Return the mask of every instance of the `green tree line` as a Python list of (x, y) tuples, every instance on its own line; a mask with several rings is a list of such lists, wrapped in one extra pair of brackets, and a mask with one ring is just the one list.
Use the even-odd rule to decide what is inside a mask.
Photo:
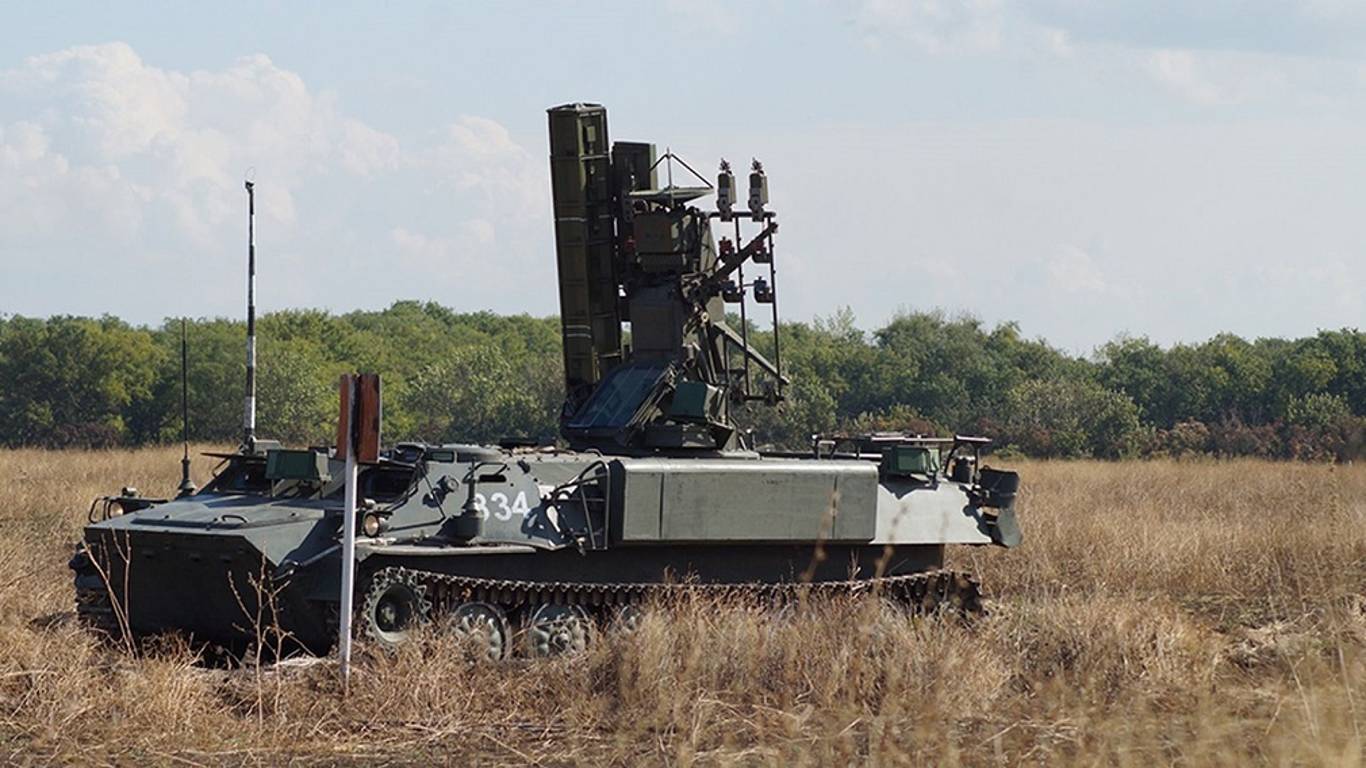
[[(781, 407), (748, 406), (740, 416), (759, 445), (807, 447), (812, 433), (898, 429), (941, 434), (973, 432), (993, 436), (1000, 446), (1039, 457), (1098, 457), (1204, 454), (1350, 460), (1366, 453), (1366, 334), (1355, 330), (1324, 331), (1302, 339), (1244, 339), (1231, 335), (1164, 348), (1143, 338), (1119, 338), (1086, 357), (1071, 356), (1039, 340), (1025, 339), (1013, 323), (989, 328), (978, 320), (909, 312), (868, 333), (848, 310), (827, 318), (783, 325), (782, 357), (793, 382)], [(556, 433), (562, 394), (558, 319), (459, 312), (431, 303), (400, 302), (385, 310), (336, 314), (313, 310), (276, 311), (258, 320), (258, 433), (294, 444), (326, 444), (334, 428), (337, 375), (357, 369), (380, 372), (385, 386), (385, 430), (389, 439), (491, 441), (510, 436), (545, 438)], [(171, 319), (159, 328), (135, 327), (111, 317), (0, 318), (0, 443), (9, 446), (112, 446), (167, 442), (180, 437), (180, 322)], [(188, 322), (190, 437), (197, 442), (231, 442), (239, 438), (244, 377), (244, 330), (241, 322), (204, 318)], [(755, 331), (756, 344), (767, 349), (771, 335)]]

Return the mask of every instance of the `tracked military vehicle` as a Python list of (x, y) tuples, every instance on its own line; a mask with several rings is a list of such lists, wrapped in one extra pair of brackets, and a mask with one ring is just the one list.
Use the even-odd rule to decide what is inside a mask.
[[(975, 610), (980, 596), (971, 577), (942, 568), (949, 545), (1017, 545), (1016, 474), (982, 466), (983, 437), (932, 438), (899, 434), (817, 436), (805, 452), (758, 451), (735, 419), (739, 409), (781, 406), (789, 380), (782, 368), (777, 309), (777, 216), (769, 206), (767, 176), (758, 161), (751, 167), (747, 199), (741, 204), (734, 174), (724, 161), (713, 185), (668, 151), (660, 156), (651, 144), (609, 141), (606, 111), (596, 104), (570, 104), (549, 110), (550, 153), (566, 391), (558, 446), (398, 445), (361, 474), (356, 627), (381, 644), (397, 644), (416, 624), (437, 620), (471, 636), (486, 655), (549, 654), (581, 646), (592, 623), (630, 617), (635, 607), (682, 589), (738, 589), (773, 595), (874, 590), (908, 605)], [(176, 500), (108, 499), (123, 515), (97, 515), (73, 564), (86, 615), (118, 631), (143, 634), (174, 630), (224, 644), (246, 642), (265, 619), (310, 652), (327, 653), (336, 633), (342, 524), (340, 471), (327, 451), (268, 448), (226, 457), (228, 477)], [(770, 309), (765, 350), (751, 339), (750, 301)], [(696, 175), (695, 185), (674, 184), (674, 172)]]

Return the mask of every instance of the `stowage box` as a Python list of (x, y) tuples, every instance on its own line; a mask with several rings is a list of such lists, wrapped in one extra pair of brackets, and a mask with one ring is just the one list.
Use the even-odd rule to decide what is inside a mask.
[(808, 461), (788, 459), (706, 459), (624, 458), (613, 461), (613, 471), (619, 478), (612, 506), (611, 532), (615, 543), (682, 542), (810, 542), (822, 539), (833, 542), (867, 542), (875, 534), (878, 476), (875, 463), (851, 461)]

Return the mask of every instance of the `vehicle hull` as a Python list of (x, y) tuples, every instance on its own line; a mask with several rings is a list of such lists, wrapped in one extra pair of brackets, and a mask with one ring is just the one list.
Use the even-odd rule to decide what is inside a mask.
[[(253, 644), (325, 654), (336, 640), (336, 618), (340, 595), (340, 558), (333, 554), (286, 573), (245, 538), (155, 531), (117, 532), (92, 526), (86, 542), (95, 559), (73, 564), (79, 580), (105, 591), (114, 611), (115, 631), (126, 629), (136, 638), (172, 632), (237, 651)], [(651, 586), (722, 585), (751, 588), (773, 585), (821, 584), (924, 572), (943, 566), (943, 545), (740, 544), (691, 546), (639, 545), (586, 553), (570, 549), (548, 551), (519, 547), (428, 544), (363, 547), (357, 590), (362, 593), (370, 575), (386, 568), (401, 567), (444, 576), (527, 585), (583, 585), (584, 589), (625, 584), (647, 596)]]

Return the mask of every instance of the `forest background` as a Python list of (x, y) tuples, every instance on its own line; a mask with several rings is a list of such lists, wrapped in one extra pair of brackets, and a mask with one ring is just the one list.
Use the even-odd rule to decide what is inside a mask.
[[(973, 318), (922, 312), (903, 313), (869, 333), (847, 308), (830, 317), (782, 325), (782, 361), (793, 382), (781, 407), (750, 406), (740, 418), (757, 446), (805, 448), (814, 433), (898, 428), (927, 434), (976, 433), (994, 437), (999, 449), (1042, 458), (1117, 458), (1198, 454), (1348, 461), (1366, 454), (1366, 334), (1350, 328), (1298, 339), (1262, 338), (1250, 341), (1226, 333), (1200, 343), (1162, 347), (1144, 338), (1119, 337), (1081, 358), (1022, 335), (1014, 323), (988, 328)], [(559, 318), (460, 313), (433, 303), (399, 302), (387, 309), (336, 314), (314, 310), (275, 311), (258, 319), (258, 433), (292, 444), (326, 444), (334, 428), (337, 375), (352, 370), (379, 371), (385, 386), (385, 430), (387, 439), (482, 442), (514, 437), (549, 439), (555, 435), (563, 396)], [(180, 438), (180, 320), (167, 320), (160, 328), (134, 327), (114, 317), (0, 318), (0, 444), (12, 447), (103, 447), (164, 443)], [(195, 442), (230, 443), (240, 434), (245, 332), (241, 321), (196, 318), (187, 327), (190, 437)], [(753, 336), (761, 349), (771, 349), (771, 334), (756, 329)]]

